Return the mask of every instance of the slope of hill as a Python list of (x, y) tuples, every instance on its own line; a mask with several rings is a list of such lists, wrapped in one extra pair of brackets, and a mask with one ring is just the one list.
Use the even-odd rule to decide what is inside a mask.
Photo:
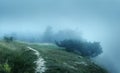
[(52, 44), (47, 44), (31, 43), (17, 42), (13, 42), (7, 43), (3, 41), (0, 41), (0, 73), (107, 73), (107, 71), (97, 65), (89, 59), (83, 57), (75, 54), (71, 53), (65, 51), (64, 48), (57, 47), (56, 45)]

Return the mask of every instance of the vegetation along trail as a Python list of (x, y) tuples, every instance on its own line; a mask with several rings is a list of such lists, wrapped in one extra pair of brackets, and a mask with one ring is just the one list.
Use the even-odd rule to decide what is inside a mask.
[(34, 51), (34, 54), (39, 58), (35, 61), (33, 62), (37, 64), (36, 65), (35, 73), (41, 73), (45, 72), (47, 68), (46, 67), (45, 65), (46, 61), (40, 56), (40, 52), (30, 47), (27, 47), (28, 49)]

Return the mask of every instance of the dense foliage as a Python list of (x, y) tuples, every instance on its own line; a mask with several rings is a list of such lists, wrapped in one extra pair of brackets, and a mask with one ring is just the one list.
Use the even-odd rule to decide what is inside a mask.
[(102, 53), (102, 48), (99, 42), (90, 42), (77, 40), (68, 39), (70, 40), (65, 40), (58, 42), (56, 42), (57, 45), (61, 47), (65, 47), (66, 51), (73, 52), (79, 54), (83, 56), (90, 57), (95, 57)]

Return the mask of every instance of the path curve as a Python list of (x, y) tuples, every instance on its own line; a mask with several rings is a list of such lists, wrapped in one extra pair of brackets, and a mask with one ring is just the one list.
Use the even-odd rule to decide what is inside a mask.
[(39, 58), (35, 61), (34, 62), (36, 65), (35, 73), (42, 73), (46, 71), (47, 69), (45, 65), (46, 61), (40, 56), (40, 52), (28, 46), (27, 48), (30, 50), (34, 51), (34, 54)]

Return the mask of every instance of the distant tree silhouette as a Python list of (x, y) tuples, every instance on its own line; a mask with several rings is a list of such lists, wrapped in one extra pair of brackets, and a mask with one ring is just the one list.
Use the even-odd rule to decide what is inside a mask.
[(54, 34), (53, 35), (52, 27), (50, 26), (48, 26), (45, 31), (42, 37), (42, 42), (49, 43), (53, 42), (53, 38)]
[(77, 34), (77, 32), (73, 30), (68, 29), (60, 30), (52, 30), (54, 29), (50, 26), (46, 27), (46, 28), (42, 35), (40, 39), (41, 39), (40, 42), (47, 43), (54, 43), (55, 39), (56, 41), (60, 41), (66, 39), (81, 39), (82, 41), (82, 39), (81, 35), (80, 37), (81, 33)]
[(4, 41), (7, 42), (11, 42), (15, 39), (11, 36), (10, 37), (8, 36), (4, 36)]

